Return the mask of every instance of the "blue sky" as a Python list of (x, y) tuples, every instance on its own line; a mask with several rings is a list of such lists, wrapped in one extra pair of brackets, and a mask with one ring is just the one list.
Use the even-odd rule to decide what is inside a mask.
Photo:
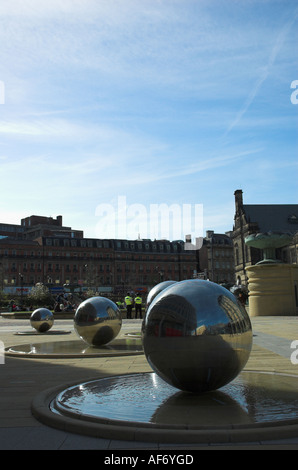
[(153, 204), (203, 205), (203, 231), (210, 229), (221, 233), (233, 229), (234, 191), (242, 188), (246, 204), (297, 203), (297, 156), (298, 106), (291, 101), (291, 83), (298, 78), (297, 38), (298, 4), (295, 0), (52, 0), (0, 0), (0, 81), (2, 85), (0, 100), (0, 222), (20, 223), (20, 218), (35, 214), (55, 217), (61, 214), (65, 225), (84, 230), (86, 237), (100, 237), (98, 205), (109, 204), (116, 209), (119, 197), (125, 197), (128, 205), (138, 204), (147, 209)]

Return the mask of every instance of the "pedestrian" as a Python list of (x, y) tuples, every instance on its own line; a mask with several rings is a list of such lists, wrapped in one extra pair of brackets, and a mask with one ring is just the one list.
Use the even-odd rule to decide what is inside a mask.
[(130, 319), (132, 318), (132, 311), (133, 303), (133, 299), (130, 295), (128, 292), (124, 300), (126, 306), (127, 312), (127, 318)]
[(138, 318), (138, 313), (141, 320), (142, 318), (142, 298), (138, 295), (137, 295), (134, 300), (135, 304), (135, 318)]

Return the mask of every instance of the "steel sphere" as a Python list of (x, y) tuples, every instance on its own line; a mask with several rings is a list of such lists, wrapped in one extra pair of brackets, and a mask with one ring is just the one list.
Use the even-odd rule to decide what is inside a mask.
[(45, 308), (38, 308), (31, 313), (30, 320), (31, 326), (39, 332), (42, 333), (47, 331), (53, 326), (54, 322), (54, 318), (53, 313), (49, 310)]
[(244, 367), (249, 357), (252, 345), (252, 331), (250, 319), (245, 309), (238, 301), (233, 294), (223, 287), (212, 282), (201, 280), (194, 279), (178, 282), (166, 289), (155, 298), (147, 310), (142, 327), (142, 336), (144, 352), (149, 363), (155, 372), (169, 384), (181, 390), (199, 393), (217, 389), (225, 385), (234, 379)]
[(154, 286), (149, 292), (146, 302), (146, 308), (148, 309), (149, 306), (153, 301), (163, 290), (176, 283), (178, 281), (169, 280), (168, 281), (164, 281)]
[(109, 299), (102, 297), (92, 297), (81, 303), (76, 311), (74, 318), (74, 328), (79, 337), (89, 345), (92, 346), (99, 346), (107, 344), (117, 336), (121, 328), (122, 324), (121, 313), (116, 304)]

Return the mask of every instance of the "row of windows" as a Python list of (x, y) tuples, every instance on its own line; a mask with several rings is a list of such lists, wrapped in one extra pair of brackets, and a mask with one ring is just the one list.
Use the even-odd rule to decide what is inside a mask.
[(231, 249), (229, 250), (217, 250), (213, 251), (214, 256), (217, 257), (233, 257), (233, 250)]
[(0, 224), (0, 231), (3, 232), (10, 232), (14, 233), (17, 232), (24, 232), (24, 228), (20, 226), (7, 224)]
[[(177, 271), (181, 270), (186, 271), (189, 269), (194, 270), (196, 267), (183, 265), (173, 264), (160, 266), (150, 265), (146, 264), (145, 266), (142, 264), (122, 264), (116, 266), (116, 271), (119, 272), (134, 272), (138, 271), (141, 272), (146, 270), (146, 272), (162, 272), (166, 271), (168, 272)], [(67, 272), (74, 271), (72, 272), (77, 272), (80, 270), (84, 272), (88, 272), (88, 266), (83, 266), (74, 264), (72, 265), (61, 265), (57, 263), (46, 263), (45, 267), (46, 271), (54, 271), (58, 272), (63, 269)], [(36, 270), (41, 272), (42, 268), (42, 263), (24, 263), (20, 265), (16, 265), (16, 263), (12, 263), (5, 268), (11, 272), (16, 272), (20, 269), (23, 273), (28, 271), (32, 272)], [(104, 265), (100, 264), (96, 266), (99, 273), (104, 271), (108, 272), (112, 269), (108, 263)], [(94, 271), (94, 266), (90, 266), (90, 270)], [(223, 266), (221, 267), (230, 267), (223, 264), (222, 262)]]
[(227, 245), (232, 246), (232, 241), (230, 239), (216, 238), (212, 238), (211, 240), (211, 244), (214, 245)]
[[(193, 257), (189, 257), (185, 258), (184, 256), (179, 257), (177, 256), (153, 255), (130, 254), (122, 255), (117, 255), (115, 260), (110, 253), (103, 254), (101, 252), (97, 257), (93, 257), (91, 253), (89, 257), (84, 253), (82, 257), (82, 253), (60, 253), (65, 256), (59, 256), (59, 253), (53, 252), (47, 252), (43, 258), (40, 256), (37, 258), (42, 259), (46, 262), (50, 259), (56, 260), (69, 261), (73, 260), (74, 261), (92, 263), (97, 263), (100, 261), (109, 260), (113, 263), (115, 261), (122, 262), (146, 262), (158, 264), (162, 262), (175, 263), (179, 263), (192, 262), (194, 261)], [(18, 258), (22, 260), (29, 257), (23, 255), (18, 256), (14, 254), (10, 256), (6, 253), (4, 253), (4, 258)], [(31, 255), (31, 258), (37, 259), (36, 258)], [(1, 252), (0, 254), (0, 263), (1, 261)], [(24, 264), (28, 264), (25, 261)]]
[(36, 252), (32, 251), (28, 252), (29, 251), (19, 251), (14, 249), (12, 250), (3, 249), (5, 250), (0, 250), (0, 255), (2, 255), (5, 257), (11, 256), (14, 257), (18, 256), (29, 257), (34, 257), (36, 256), (41, 257), (41, 253), (40, 251)]
[[(50, 284), (58, 285), (65, 284), (79, 284), (83, 286), (88, 286), (89, 282), (86, 280), (82, 281), (76, 276), (70, 276), (65, 278), (65, 280), (60, 278), (59, 276), (51, 275), (53, 276), (47, 275), (46, 278), (46, 282)], [(98, 277), (95, 282), (91, 283), (93, 287), (107, 286), (111, 286), (113, 283), (113, 279), (111, 275), (104, 275)], [(23, 286), (32, 286), (39, 282), (43, 282), (43, 279), (39, 276), (25, 275), (23, 277)], [(152, 277), (145, 275), (139, 275), (137, 279), (131, 282), (141, 285), (147, 284), (152, 282)], [(3, 278), (3, 286), (10, 285), (20, 285), (15, 277), (8, 278)], [(115, 285), (123, 285), (124, 282), (122, 276), (117, 275), (115, 281)], [(172, 281), (173, 280), (179, 281), (180, 278), (178, 274), (171, 277)], [(124, 284), (128, 284), (132, 280), (126, 279)], [(187, 276), (185, 276), (181, 279), (187, 279)], [(160, 281), (156, 277), (155, 282)]]
[[(114, 259), (114, 257), (117, 259), (147, 260), (164, 259), (164, 254), (160, 255), (156, 254), (148, 255), (150, 254), (144, 255), (136, 253), (127, 253), (123, 254), (117, 253), (114, 256), (114, 253), (90, 252), (69, 252), (63, 251), (57, 252), (47, 251), (43, 253), (43, 255), (41, 251), (33, 251), (9, 250), (5, 249), (0, 251), (0, 256), (6, 257), (12, 257), (35, 258), (33, 257), (44, 258), (50, 257), (57, 258), (82, 258), (87, 259), (91, 258), (98, 259)], [(177, 256), (170, 255), (171, 260), (178, 261), (179, 257)], [(184, 255), (190, 258), (190, 256), (184, 253), (180, 257), (184, 260)]]
[[(105, 259), (103, 258), (110, 259), (112, 254), (108, 253), (86, 253), (54, 252), (46, 252), (43, 256), (44, 258), (48, 257), (59, 258), (82, 258), (87, 259), (96, 257), (100, 259)], [(27, 252), (19, 252), (15, 250), (12, 250), (11, 253), (7, 250), (3, 250), (3, 256), (7, 258), (8, 257), (17, 258), (15, 257), (28, 258), (42, 258), (41, 252), (30, 252), (30, 254)], [(0, 255), (1, 257), (1, 250)]]
[(233, 265), (231, 266), (232, 265), (228, 262), (215, 262), (215, 268), (220, 269), (230, 269), (234, 267)]
[(134, 241), (112, 240), (83, 239), (72, 239), (66, 238), (62, 239), (56, 238), (45, 238), (45, 246), (54, 246), (73, 247), (104, 248), (108, 248), (116, 250), (129, 251), (145, 251), (178, 252), (181, 248), (181, 244), (183, 247), (183, 242), (176, 243), (172, 242), (163, 242), (165, 243), (150, 241)]

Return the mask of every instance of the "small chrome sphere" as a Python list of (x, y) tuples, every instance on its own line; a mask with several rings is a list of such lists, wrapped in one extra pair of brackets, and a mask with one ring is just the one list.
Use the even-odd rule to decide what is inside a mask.
[(155, 298), (148, 308), (142, 327), (142, 336), (144, 352), (149, 363), (155, 372), (169, 384), (179, 389), (192, 392), (199, 393), (217, 389), (225, 385), (234, 379), (244, 367), (249, 357), (252, 345), (252, 330), (250, 320), (245, 308), (241, 306), (233, 294), (223, 287), (212, 282), (201, 280), (194, 279), (178, 282), (166, 289)]
[(102, 297), (92, 297), (81, 303), (76, 311), (74, 318), (74, 328), (79, 337), (89, 345), (92, 346), (99, 346), (107, 344), (115, 338), (120, 331), (122, 324), (121, 313), (116, 304), (109, 299)]
[(146, 308), (148, 309), (149, 306), (159, 293), (161, 293), (163, 290), (176, 283), (178, 281), (169, 280), (168, 281), (164, 281), (154, 286), (149, 292), (146, 302)]
[(54, 322), (54, 318), (53, 313), (49, 310), (45, 308), (38, 308), (31, 313), (30, 320), (31, 326), (39, 332), (42, 333), (47, 331), (53, 326)]

